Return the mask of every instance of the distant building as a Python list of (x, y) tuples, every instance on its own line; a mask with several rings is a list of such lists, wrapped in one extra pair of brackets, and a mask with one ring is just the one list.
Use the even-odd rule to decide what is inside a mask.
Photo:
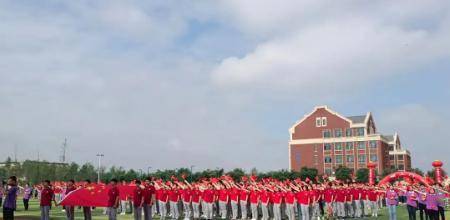
[(338, 166), (345, 166), (354, 170), (362, 168), (366, 168), (369, 161), (373, 162), (377, 164), (377, 169), (380, 174), (386, 169), (411, 170), (411, 156), (409, 151), (402, 149), (399, 137), (397, 133), (393, 135), (383, 135), (377, 132), (376, 126), (373, 118), (370, 112), (364, 115), (354, 116), (343, 116), (325, 106), (318, 106), (310, 113), (305, 116), (290, 128), (289, 155), (289, 169), (298, 171), (303, 167), (317, 168), (320, 174), (331, 174)]

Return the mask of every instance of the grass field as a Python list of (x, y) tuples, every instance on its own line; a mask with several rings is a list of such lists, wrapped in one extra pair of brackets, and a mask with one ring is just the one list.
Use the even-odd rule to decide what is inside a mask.
[[(37, 200), (30, 200), (30, 207), (28, 211), (24, 211), (23, 205), (19, 199), (17, 209), (15, 213), (16, 219), (23, 220), (34, 220), (40, 218), (40, 214), (38, 202)], [(51, 211), (51, 219), (60, 220), (65, 219), (65, 213), (63, 212), (61, 207), (53, 207)], [(102, 214), (103, 210), (101, 207), (97, 209), (93, 210), (93, 219), (97, 220), (106, 220), (107, 218)], [(397, 210), (398, 219), (401, 220), (408, 219), (408, 215), (404, 206), (399, 206)], [(388, 219), (386, 207), (380, 210), (378, 219), (383, 220)], [(83, 214), (81, 209), (75, 209), (76, 215), (76, 220), (83, 220)], [(133, 219), (133, 217), (130, 213), (126, 215), (118, 215), (118, 219), (129, 220)], [(447, 211), (445, 216), (449, 216), (449, 211)], [(0, 219), (3, 219), (1, 212), (0, 214)], [(365, 218), (368, 219), (376, 219), (374, 218)]]

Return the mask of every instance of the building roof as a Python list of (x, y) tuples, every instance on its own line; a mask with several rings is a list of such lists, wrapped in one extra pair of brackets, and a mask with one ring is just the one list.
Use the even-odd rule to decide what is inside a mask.
[(359, 115), (357, 116), (351, 116), (347, 117), (348, 119), (352, 121), (352, 123), (364, 123), (366, 118), (366, 115)]
[(394, 141), (394, 135), (383, 135), (384, 138), (389, 142)]

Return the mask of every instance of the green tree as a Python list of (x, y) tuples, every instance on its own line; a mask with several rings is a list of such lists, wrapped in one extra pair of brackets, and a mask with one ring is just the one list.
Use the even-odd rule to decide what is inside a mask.
[(318, 174), (318, 170), (314, 168), (302, 167), (300, 171), (300, 177), (303, 181), (307, 179), (305, 178), (311, 179), (309, 180), (314, 181), (316, 178)]
[(360, 168), (362, 169), (358, 169), (356, 173), (356, 181), (360, 183), (366, 183), (368, 182), (369, 174), (369, 169), (365, 168)]
[(232, 177), (234, 181), (240, 181), (243, 176), (245, 176), (245, 172), (244, 170), (239, 168), (236, 168), (231, 171), (227, 172), (226, 174)]
[(347, 182), (351, 180), (352, 174), (352, 170), (344, 166), (339, 166), (335, 171), (335, 173), (336, 179)]

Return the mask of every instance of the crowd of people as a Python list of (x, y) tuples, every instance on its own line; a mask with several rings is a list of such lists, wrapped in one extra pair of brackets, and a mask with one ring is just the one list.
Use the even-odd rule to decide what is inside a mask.
[[(321, 183), (315, 183), (311, 181), (291, 180), (280, 181), (275, 179), (269, 178), (258, 180), (254, 178), (246, 178), (239, 181), (233, 181), (232, 177), (224, 176), (220, 178), (203, 179), (197, 182), (179, 181), (175, 178), (171, 181), (149, 178), (144, 181), (136, 180), (131, 183), (133, 187), (132, 194), (125, 196), (121, 196), (120, 185), (131, 185), (126, 182), (120, 182), (116, 179), (112, 179), (108, 185), (107, 206), (104, 210), (104, 214), (108, 215), (108, 219), (115, 220), (117, 216), (132, 212), (136, 220), (149, 220), (156, 216), (162, 219), (211, 219), (215, 218), (226, 219), (278, 220), (285, 219), (291, 220), (330, 219), (346, 219), (350, 218), (377, 217), (380, 208), (386, 206), (389, 211), (389, 219), (397, 219), (396, 209), (399, 204), (404, 204), (408, 211), (410, 220), (415, 220), (418, 213), (421, 220), (426, 219), (434, 220), (445, 219), (445, 203), (448, 193), (441, 185), (428, 186), (417, 184), (401, 184), (381, 186), (372, 186), (361, 183), (345, 183), (338, 181), (325, 181)], [(3, 218), (7, 220), (13, 219), (17, 196), (23, 190), (23, 202), (25, 209), (28, 209), (28, 200), (34, 195), (40, 200), (41, 220), (49, 219), (52, 203), (58, 205), (63, 196), (79, 188), (85, 188), (93, 185), (89, 180), (76, 183), (73, 179), (65, 183), (62, 189), (57, 189), (47, 180), (37, 186), (31, 187), (26, 185), (22, 188), (18, 188), (16, 178), (11, 176), (2, 191), (4, 196), (3, 209)], [(75, 208), (82, 208), (85, 219), (92, 219), (92, 207), (63, 206), (68, 220), (74, 220)]]

